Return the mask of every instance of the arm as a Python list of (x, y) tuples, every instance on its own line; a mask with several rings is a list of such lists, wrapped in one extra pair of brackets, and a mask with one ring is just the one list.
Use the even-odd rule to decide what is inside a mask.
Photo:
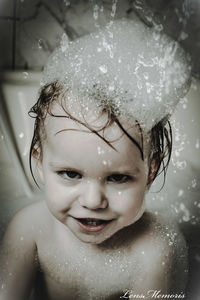
[(32, 223), (31, 219), (30, 210), (29, 208), (26, 208), (21, 211), (14, 217), (9, 225), (4, 238), (3, 243), (1, 247), (0, 260), (0, 300), (8, 300), (12, 299), (19, 300), (27, 300), (31, 290), (32, 282), (33, 282), (36, 269), (35, 257), (36, 253), (36, 245), (34, 241), (34, 231), (31, 227)]

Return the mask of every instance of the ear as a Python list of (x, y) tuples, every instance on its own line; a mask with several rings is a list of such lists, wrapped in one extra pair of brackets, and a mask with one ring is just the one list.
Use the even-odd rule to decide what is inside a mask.
[(147, 184), (147, 189), (149, 189), (155, 178), (157, 174), (160, 167), (161, 161), (162, 161), (162, 157), (158, 158), (158, 154), (156, 152), (150, 162), (149, 169), (148, 179)]
[(44, 178), (42, 166), (42, 158), (41, 149), (39, 148), (34, 148), (32, 152), (32, 156), (34, 161), (34, 164), (38, 172), (41, 182), (44, 183)]

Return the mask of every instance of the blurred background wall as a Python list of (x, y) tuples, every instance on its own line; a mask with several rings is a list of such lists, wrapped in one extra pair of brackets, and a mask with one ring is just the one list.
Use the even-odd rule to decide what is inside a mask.
[(200, 49), (200, 0), (117, 0), (51, 0), (0, 0), (0, 67), (4, 69), (18, 68), (23, 69), (37, 69), (41, 70), (48, 56), (59, 42), (61, 34), (65, 32), (71, 40), (94, 30), (99, 25), (105, 24), (110, 19), (124, 17), (131, 17), (133, 12), (141, 16), (147, 23), (151, 23), (152, 19), (162, 24), (166, 32), (180, 42), (185, 49), (191, 54), (193, 62), (193, 74), (199, 77), (200, 69), (200, 59), (199, 55)]

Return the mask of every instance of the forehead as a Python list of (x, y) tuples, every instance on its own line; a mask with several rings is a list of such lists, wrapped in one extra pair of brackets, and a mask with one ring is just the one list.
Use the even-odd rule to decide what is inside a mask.
[[(110, 167), (114, 165), (119, 170), (126, 166), (129, 168), (136, 168), (140, 169), (143, 164), (140, 151), (136, 145), (122, 131), (116, 123), (114, 122), (103, 130), (102, 129), (105, 125), (108, 119), (107, 114), (103, 114), (97, 118), (97, 116), (91, 111), (79, 121), (86, 122), (92, 130), (96, 130), (100, 136), (99, 136), (83, 125), (67, 117), (67, 116), (60, 105), (56, 105), (52, 111), (56, 117), (48, 115), (45, 121), (45, 125), (46, 139), (44, 143), (44, 148), (48, 148), (47, 156), (52, 160), (57, 161), (67, 161), (71, 159), (75, 162), (80, 161), (80, 157), (85, 157), (85, 168), (87, 169), (88, 158), (95, 165), (97, 162), (97, 158), (105, 162), (106, 166), (103, 167), (109, 168), (107, 162), (111, 163)], [(130, 124), (126, 119), (120, 119), (120, 123), (127, 132), (140, 146), (143, 149), (145, 160), (147, 156), (145, 153), (147, 148), (144, 143), (143, 148), (142, 146), (142, 137), (139, 128), (134, 124)], [(101, 137), (105, 139), (104, 141)]]
[[(121, 139), (124, 134), (121, 128), (114, 122), (110, 125), (107, 124), (111, 121), (107, 113), (101, 113), (97, 110), (91, 109), (82, 113), (77, 105), (68, 111), (66, 112), (60, 104), (56, 103), (52, 108), (52, 112), (53, 116), (48, 114), (45, 120), (45, 129), (47, 140), (51, 139), (65, 132), (79, 132), (90, 133), (94, 131), (111, 143)], [(126, 118), (119, 118), (120, 125), (124, 128), (124, 130), (140, 144), (141, 138), (141, 132), (139, 126), (134, 123), (129, 122)]]

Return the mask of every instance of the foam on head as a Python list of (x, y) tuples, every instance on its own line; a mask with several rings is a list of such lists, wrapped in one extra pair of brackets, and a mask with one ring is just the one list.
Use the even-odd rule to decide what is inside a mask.
[(112, 107), (112, 110), (118, 115), (126, 116), (138, 121), (145, 131), (149, 131), (154, 125), (167, 116), (172, 114), (180, 98), (186, 94), (189, 88), (190, 68), (187, 56), (179, 44), (155, 28), (149, 28), (138, 20), (132, 20), (124, 19), (117, 20), (94, 33), (89, 34), (69, 43), (64, 35), (61, 45), (52, 53), (44, 70), (44, 84), (57, 80), (63, 84), (70, 92), (69, 98), (79, 101), (82, 106), (87, 110), (94, 105), (97, 109), (103, 107)]

